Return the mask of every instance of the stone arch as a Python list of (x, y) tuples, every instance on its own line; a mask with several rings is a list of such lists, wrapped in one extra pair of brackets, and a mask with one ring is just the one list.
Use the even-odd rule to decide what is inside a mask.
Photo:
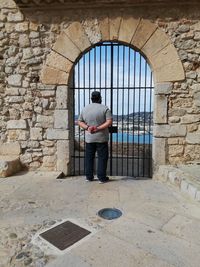
[(156, 25), (145, 19), (135, 19), (131, 17), (127, 18), (123, 17), (112, 18), (107, 17), (98, 21), (99, 22), (87, 23), (73, 22), (61, 33), (48, 56), (41, 75), (41, 81), (45, 84), (68, 84), (69, 73), (75, 61), (84, 51), (88, 49), (94, 44), (103, 41), (117, 41), (125, 43), (134, 47), (142, 53), (146, 57), (150, 64), (154, 75), (154, 79), (155, 83), (171, 82), (184, 80), (185, 75), (182, 63), (174, 46), (168, 36), (160, 29)]
[(166, 95), (170, 94), (172, 82), (184, 80), (185, 74), (182, 63), (174, 46), (166, 33), (160, 29), (156, 25), (145, 19), (136, 19), (132, 17), (120, 16), (122, 17), (106, 17), (89, 21), (71, 23), (60, 35), (57, 39), (46, 61), (41, 74), (41, 81), (45, 84), (54, 84), (58, 86), (56, 96), (57, 105), (54, 115), (54, 129), (47, 129), (47, 139), (53, 140), (57, 140), (57, 171), (63, 171), (65, 175), (70, 174), (70, 139), (69, 122), (66, 122), (66, 117), (70, 121), (68, 110), (71, 109), (63, 102), (67, 100), (67, 86), (70, 82), (70, 73), (76, 60), (93, 45), (99, 42), (108, 41), (117, 41), (132, 46), (144, 55), (148, 61), (152, 69), (154, 78), (155, 90), (155, 104), (154, 121), (155, 125), (154, 136), (153, 156), (154, 166), (166, 165), (166, 138), (160, 137), (159, 133), (159, 129), (163, 130), (163, 127), (170, 131), (167, 118), (167, 99)]

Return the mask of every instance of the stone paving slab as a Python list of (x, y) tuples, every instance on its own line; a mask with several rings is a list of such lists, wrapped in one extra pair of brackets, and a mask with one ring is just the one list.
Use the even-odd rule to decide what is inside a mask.
[(192, 243), (195, 243), (200, 246), (200, 235), (199, 220), (195, 220), (193, 217), (191, 220), (191, 218), (179, 215), (175, 215), (168, 223), (163, 226), (162, 230), (165, 232), (178, 237), (186, 240)]
[(164, 233), (153, 228), (132, 220), (128, 219), (122, 219), (124, 220), (119, 220), (111, 225), (106, 226), (105, 230), (114, 235), (122, 240), (139, 247), (144, 250), (156, 256), (160, 259), (169, 263), (175, 266), (190, 267), (198, 267), (200, 259), (199, 249), (200, 247), (196, 245), (181, 239), (175, 237), (175, 236)]

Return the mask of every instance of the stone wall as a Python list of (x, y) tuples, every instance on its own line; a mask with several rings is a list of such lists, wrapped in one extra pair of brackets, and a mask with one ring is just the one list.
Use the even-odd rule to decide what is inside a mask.
[[(54, 61), (52, 54), (50, 59), (46, 58), (51, 48), (71, 22), (79, 20), (83, 26), (86, 33), (89, 37), (91, 45), (99, 39), (98, 24), (98, 19), (103, 11), (78, 13), (52, 14), (44, 16), (39, 12), (32, 14), (20, 11), (13, 1), (0, 1), (0, 62), (0, 82), (0, 138), (1, 142), (19, 141), (21, 148), (21, 162), (30, 169), (55, 170), (62, 170), (69, 175), (70, 145), (70, 118), (70, 113), (72, 105), (67, 84), (69, 73), (72, 67), (72, 62), (64, 60), (56, 53)], [(198, 83), (200, 79), (200, 66), (199, 62), (200, 48), (200, 23), (196, 18), (173, 17), (169, 14), (161, 18), (154, 14), (148, 19), (168, 35), (178, 52), (186, 73), (186, 80), (179, 82), (172, 82), (165, 84), (156, 84), (155, 93), (155, 106), (154, 117), (156, 123), (154, 133), (155, 139), (154, 146), (158, 149), (154, 158), (155, 163), (162, 164), (188, 163), (200, 161), (200, 87)], [(153, 59), (158, 67), (164, 68), (172, 73), (175, 81), (177, 75), (173, 69), (173, 54), (170, 54), (167, 66), (162, 66), (162, 56)], [(48, 66), (54, 66), (58, 71), (48, 72), (48, 86), (41, 82), (41, 72), (47, 59)], [(129, 15), (138, 17), (137, 11), (129, 11)], [(169, 52), (162, 48), (163, 57)], [(113, 32), (118, 22), (117, 18), (113, 27)], [(55, 76), (59, 85), (50, 85), (55, 83)], [(115, 11), (114, 16), (118, 16), (120, 11)], [(140, 11), (142, 17), (144, 11)], [(144, 13), (145, 19), (148, 13)], [(86, 31), (90, 26), (90, 32)], [(163, 76), (159, 78), (165, 80)], [(126, 16), (126, 10), (123, 15)]]

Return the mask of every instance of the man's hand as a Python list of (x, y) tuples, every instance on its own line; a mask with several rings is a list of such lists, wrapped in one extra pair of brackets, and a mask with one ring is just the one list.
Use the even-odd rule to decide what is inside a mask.
[(97, 132), (97, 127), (95, 126), (89, 126), (88, 129), (88, 131), (92, 134), (96, 132)]

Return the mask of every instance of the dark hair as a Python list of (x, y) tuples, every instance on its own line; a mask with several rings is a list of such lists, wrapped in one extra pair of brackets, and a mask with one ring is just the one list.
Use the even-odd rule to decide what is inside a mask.
[(92, 91), (91, 97), (92, 103), (101, 103), (101, 96), (100, 92), (96, 91), (94, 91), (93, 93)]

